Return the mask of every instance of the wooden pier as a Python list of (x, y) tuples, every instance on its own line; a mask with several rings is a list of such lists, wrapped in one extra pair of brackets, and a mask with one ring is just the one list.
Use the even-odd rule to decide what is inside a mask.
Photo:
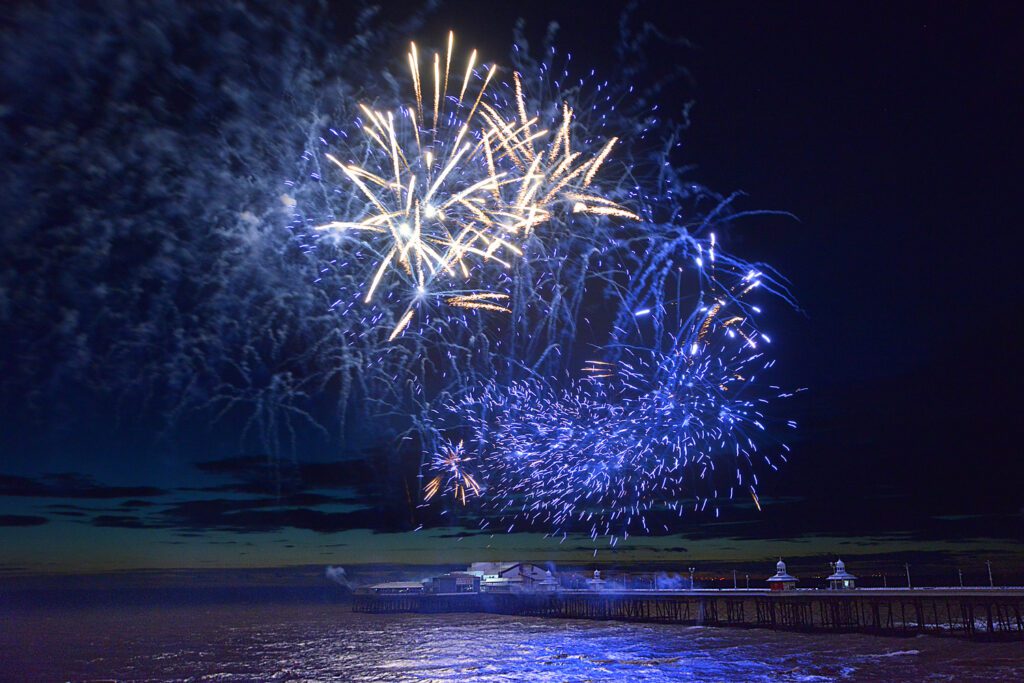
[(859, 633), (908, 636), (922, 634), (985, 640), (1024, 640), (1024, 589), (940, 589), (884, 590), (859, 589), (848, 591), (805, 590), (779, 592), (714, 590), (698, 591), (562, 591), (546, 593), (404, 594), (356, 594), (353, 599), (353, 611), (365, 613), (432, 613), (477, 612), (522, 616), (592, 619), (814, 632)]

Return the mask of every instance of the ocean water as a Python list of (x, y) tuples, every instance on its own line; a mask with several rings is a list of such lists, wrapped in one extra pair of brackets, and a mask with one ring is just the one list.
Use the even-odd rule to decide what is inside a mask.
[(889, 638), (858, 635), (828, 635), (611, 622), (525, 618), (475, 614), (421, 615), (353, 615), (345, 605), (308, 604), (304, 605), (152, 607), (54, 607), (0, 611), (0, 681), (69, 681), (122, 680), (155, 681), (656, 681), (1024, 681), (1024, 643), (976, 643), (931, 637)]

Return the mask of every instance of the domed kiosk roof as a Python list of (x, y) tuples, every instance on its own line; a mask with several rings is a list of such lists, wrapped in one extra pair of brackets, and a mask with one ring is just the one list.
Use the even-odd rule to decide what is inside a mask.
[(837, 580), (855, 580), (857, 577), (846, 572), (845, 568), (845, 564), (840, 558), (835, 565), (835, 572), (826, 579), (830, 581)]
[(767, 579), (768, 582), (797, 582), (798, 579), (788, 574), (786, 570), (786, 565), (781, 557), (776, 565), (777, 569), (777, 574)]

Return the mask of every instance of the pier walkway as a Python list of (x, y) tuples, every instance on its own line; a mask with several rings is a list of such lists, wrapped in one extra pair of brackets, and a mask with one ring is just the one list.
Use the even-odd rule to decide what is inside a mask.
[(1024, 640), (1024, 589), (860, 589), (847, 591), (801, 590), (778, 592), (752, 590), (641, 591), (561, 591), (542, 593), (402, 594), (355, 594), (352, 611), (366, 613), (434, 613), (475, 612), (538, 617), (596, 619), (815, 632), (852, 632), (885, 635), (928, 634), (986, 640)]

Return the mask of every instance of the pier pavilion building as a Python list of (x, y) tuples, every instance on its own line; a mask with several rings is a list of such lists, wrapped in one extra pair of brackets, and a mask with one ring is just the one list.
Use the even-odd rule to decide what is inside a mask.
[(771, 591), (782, 591), (795, 589), (797, 578), (787, 573), (786, 568), (786, 564), (780, 557), (776, 567), (778, 572), (773, 576), (768, 578), (767, 580)]
[(835, 590), (845, 590), (854, 589), (857, 577), (847, 572), (843, 561), (840, 558), (835, 564), (834, 573), (828, 577), (829, 588)]

